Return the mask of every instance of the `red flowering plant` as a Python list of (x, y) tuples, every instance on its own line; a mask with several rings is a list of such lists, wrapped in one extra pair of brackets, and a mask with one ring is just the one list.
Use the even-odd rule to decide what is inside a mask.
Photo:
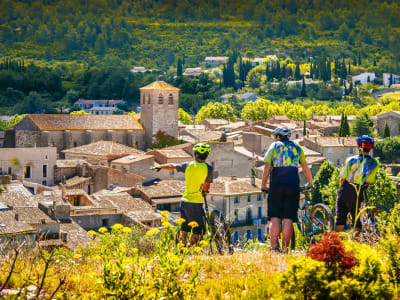
[(328, 269), (333, 272), (337, 276), (342, 275), (351, 270), (357, 263), (357, 262), (353, 253), (346, 251), (344, 244), (340, 237), (336, 232), (330, 232), (321, 238), (320, 242), (315, 244), (311, 246), (307, 254), (311, 258), (319, 261), (323, 261)]

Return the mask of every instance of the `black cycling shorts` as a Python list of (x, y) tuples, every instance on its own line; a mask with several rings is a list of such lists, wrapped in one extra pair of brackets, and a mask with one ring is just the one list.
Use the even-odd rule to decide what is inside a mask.
[[(345, 181), (339, 190), (336, 203), (336, 225), (346, 225), (347, 217), (348, 213), (350, 213), (353, 221), (353, 223), (358, 213), (360, 205), (364, 200), (364, 195), (366, 191), (365, 188), (361, 188), (359, 195), (357, 211), (356, 212), (357, 200), (357, 192), (355, 187), (346, 181)], [(356, 227), (361, 229), (362, 225), (361, 224), (360, 217), (357, 221)]]
[(296, 222), (297, 220), (297, 215), (300, 197), (300, 190), (298, 186), (293, 187), (282, 185), (274, 185), (270, 187), (268, 198), (268, 218), (290, 219)]
[(186, 220), (185, 221), (182, 225), (181, 227), (182, 231), (191, 232), (192, 228), (188, 224), (193, 221), (197, 222), (199, 226), (193, 228), (193, 232), (195, 234), (200, 234), (200, 235), (205, 233), (205, 223), (204, 219), (205, 215), (203, 208), (203, 204), (197, 203), (193, 203), (182, 201), (180, 210), (181, 212), (181, 217)]

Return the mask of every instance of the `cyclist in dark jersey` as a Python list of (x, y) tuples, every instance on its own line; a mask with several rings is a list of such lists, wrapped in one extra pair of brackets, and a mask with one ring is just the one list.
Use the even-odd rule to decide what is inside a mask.
[[(303, 150), (299, 145), (289, 140), (292, 131), (286, 127), (280, 127), (274, 130), (273, 134), (277, 142), (272, 143), (264, 158), (265, 166), (262, 181), (262, 191), (268, 191), (268, 217), (271, 221), (270, 232), (271, 250), (279, 251), (278, 244), (278, 237), (282, 231), (282, 249), (286, 250), (292, 237), (293, 229), (293, 221), (297, 221), (297, 213), (300, 194), (298, 168), (300, 165), (309, 184), (312, 185), (313, 181), (310, 169), (308, 167)], [(270, 185), (269, 190), (267, 187), (269, 176), (270, 178)]]
[[(367, 135), (362, 135), (356, 139), (359, 149), (359, 154), (355, 156), (350, 157), (346, 160), (345, 164), (340, 173), (340, 181), (341, 185), (338, 193), (336, 205), (336, 231), (343, 231), (346, 223), (348, 213), (350, 213), (353, 221), (356, 219), (360, 205), (360, 203), (364, 201), (364, 195), (369, 184), (375, 182), (377, 171), (379, 167), (379, 161), (369, 155), (370, 151), (374, 148), (374, 139)], [(362, 226), (359, 218), (356, 223), (356, 236), (360, 231)]]
[[(205, 231), (204, 212), (203, 208), (204, 200), (203, 195), (208, 192), (208, 191), (213, 178), (213, 167), (206, 163), (204, 163), (211, 151), (210, 145), (204, 143), (198, 143), (193, 148), (194, 156), (195, 160), (191, 162), (187, 162), (179, 164), (169, 164), (161, 165), (157, 168), (171, 170), (176, 170), (179, 172), (185, 172), (185, 190), (182, 197), (181, 208), (181, 217), (186, 221), (181, 225), (182, 233), (181, 237), (183, 243), (186, 244), (188, 231), (194, 230), (190, 241), (191, 245), (196, 244), (202, 237)], [(192, 228), (188, 224), (195, 221), (199, 226)]]

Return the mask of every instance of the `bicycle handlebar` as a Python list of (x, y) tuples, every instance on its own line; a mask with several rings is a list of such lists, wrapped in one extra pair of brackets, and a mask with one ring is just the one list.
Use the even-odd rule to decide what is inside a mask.
[(154, 166), (156, 167), (151, 167), (148, 169), (153, 170), (154, 170), (158, 172), (162, 169), (161, 168), (160, 166)]
[(300, 192), (304, 193), (309, 192), (311, 192), (313, 190), (313, 186), (311, 185), (307, 185), (307, 184), (303, 186), (300, 186)]

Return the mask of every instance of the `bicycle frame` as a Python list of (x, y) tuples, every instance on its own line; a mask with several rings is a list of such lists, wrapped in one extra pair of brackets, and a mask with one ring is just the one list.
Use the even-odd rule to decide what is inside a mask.
[[(312, 222), (309, 216), (310, 214), (310, 208), (309, 197), (304, 192), (305, 196), (305, 200), (304, 204), (300, 207), (299, 208), (301, 211), (301, 219), (298, 218), (298, 221), (301, 225), (301, 227), (303, 223), (300, 221), (304, 221), (304, 228), (302, 228), (302, 233), (303, 233), (307, 236), (311, 236), (319, 232), (319, 227)], [(306, 231), (309, 226), (310, 223), (312, 227), (312, 231)]]

